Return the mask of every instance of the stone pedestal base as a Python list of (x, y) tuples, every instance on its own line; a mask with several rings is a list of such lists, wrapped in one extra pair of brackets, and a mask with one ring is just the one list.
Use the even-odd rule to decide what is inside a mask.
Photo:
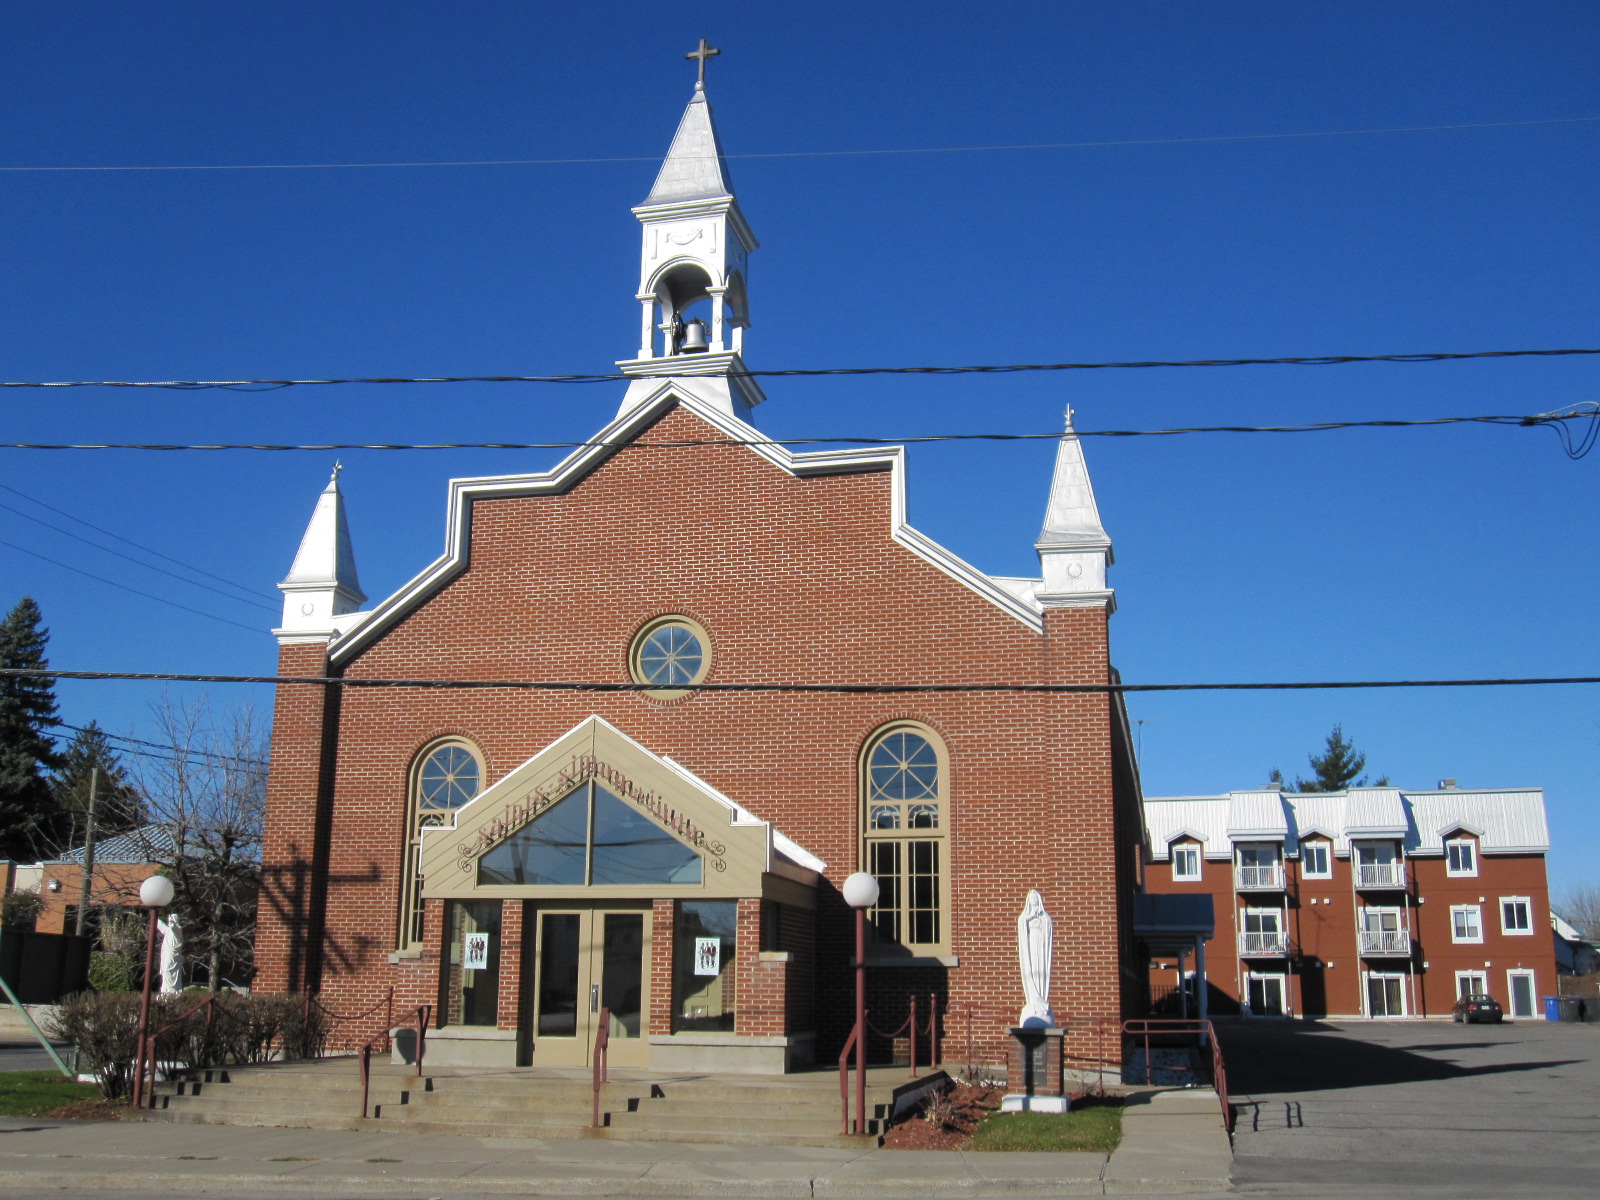
[(1008, 1054), (1008, 1093), (1002, 1100), (1002, 1111), (1041, 1111), (1064, 1112), (1069, 1105), (1063, 1094), (1063, 1042), (1065, 1030), (1059, 1027), (1019, 1026), (1008, 1029), (1012, 1039)]

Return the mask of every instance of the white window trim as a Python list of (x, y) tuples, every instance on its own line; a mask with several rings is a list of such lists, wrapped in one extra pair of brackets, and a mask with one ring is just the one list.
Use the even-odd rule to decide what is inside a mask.
[[(1483, 940), (1483, 924), (1480, 904), (1451, 906), (1450, 913), (1452, 941), (1456, 944), (1481, 944)], [(1479, 935), (1475, 937), (1464, 937), (1458, 935), (1456, 919), (1457, 913), (1471, 912)]]
[[(1532, 914), (1534, 910), (1530, 898), (1525, 896), (1503, 896), (1498, 899), (1503, 936), (1532, 936), (1534, 932)], [(1519, 903), (1525, 907), (1527, 918), (1527, 927), (1518, 929), (1510, 928), (1506, 921), (1505, 906), (1509, 903)]]
[[(1536, 987), (1537, 975), (1533, 969), (1520, 968), (1506, 970), (1507, 998), (1504, 1007), (1505, 1015), (1514, 1019), (1529, 1020), (1536, 1019), (1539, 1014), (1539, 1001)], [(1526, 976), (1529, 980), (1529, 994), (1531, 1011), (1524, 1013), (1514, 1012), (1516, 995), (1514, 979)]]
[(1251, 907), (1241, 910), (1241, 930), (1243, 930), (1243, 922), (1245, 918), (1259, 918), (1270, 917), (1275, 928), (1268, 930), (1247, 931), (1249, 932), (1268, 933), (1279, 936), (1285, 935), (1286, 929), (1285, 915), (1283, 909), (1270, 907)]
[[(1174, 843), (1170, 850), (1172, 866), (1172, 879), (1176, 882), (1195, 882), (1203, 879), (1203, 855), (1200, 845), (1192, 842)], [(1180, 852), (1192, 853), (1195, 869), (1193, 873), (1181, 873), (1179, 867)]]
[[(1362, 990), (1362, 1010), (1369, 1019), (1392, 1019), (1396, 1017), (1410, 1017), (1410, 999), (1405, 982), (1406, 974), (1390, 971), (1367, 971), (1363, 973)], [(1373, 980), (1399, 980), (1400, 1013), (1396, 1014), (1385, 1014), (1381, 1017), (1375, 1017), (1371, 1010), (1371, 999), (1368, 985)]]
[[(1356, 910), (1357, 932), (1406, 932), (1404, 925), (1404, 909), (1394, 905), (1363, 905)], [(1392, 916), (1396, 918), (1396, 928), (1392, 930), (1378, 930), (1370, 929), (1366, 924), (1366, 917), (1370, 914), (1375, 915), (1379, 914)]]
[[(1327, 839), (1319, 838), (1303, 839), (1300, 844), (1300, 850), (1302, 869), (1302, 878), (1313, 879), (1331, 879), (1333, 875), (1333, 861), (1334, 857), (1332, 844)], [(1327, 870), (1319, 871), (1310, 870), (1307, 865), (1306, 851), (1308, 847), (1321, 847)]]
[[(1466, 838), (1453, 838), (1446, 841), (1444, 845), (1447, 872), (1447, 876), (1460, 878), (1469, 877), (1475, 877), (1479, 874), (1478, 869), (1478, 845), (1476, 839)], [(1450, 849), (1454, 846), (1467, 846), (1471, 852), (1471, 870), (1457, 870), (1452, 868), (1450, 864)]]
[[(1468, 994), (1489, 994), (1488, 979), (1488, 972), (1484, 970), (1455, 971), (1456, 988), (1455, 995), (1458, 999), (1462, 996)], [(1463, 988), (1462, 982), (1465, 978), (1480, 982), (1482, 987), (1470, 993)]]

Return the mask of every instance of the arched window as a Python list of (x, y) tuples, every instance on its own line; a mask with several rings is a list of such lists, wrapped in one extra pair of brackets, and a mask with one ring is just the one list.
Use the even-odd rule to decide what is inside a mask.
[(422, 880), (418, 869), (422, 828), (447, 825), (454, 810), (469, 802), (482, 789), (483, 767), (476, 749), (460, 739), (449, 739), (432, 743), (418, 755), (410, 774), (398, 942), (400, 950), (421, 946), (423, 934)]
[(864, 867), (880, 882), (879, 904), (868, 913), (878, 942), (919, 954), (943, 953), (948, 947), (948, 815), (945, 792), (945, 753), (928, 730), (899, 723), (879, 732), (866, 745), (861, 765), (861, 801)]

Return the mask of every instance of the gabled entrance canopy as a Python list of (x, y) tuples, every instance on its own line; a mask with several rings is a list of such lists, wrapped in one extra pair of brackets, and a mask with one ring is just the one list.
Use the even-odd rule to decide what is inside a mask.
[(672, 760), (653, 753), (598, 716), (593, 715), (456, 812), (454, 827), (424, 829), (421, 858), (422, 896), (449, 899), (640, 897), (767, 898), (814, 908), (815, 886), (826, 865)]

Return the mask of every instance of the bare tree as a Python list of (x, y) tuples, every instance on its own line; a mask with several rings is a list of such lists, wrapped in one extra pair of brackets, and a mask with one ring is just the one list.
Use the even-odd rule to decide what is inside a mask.
[(1577, 929), (1582, 937), (1592, 942), (1600, 941), (1600, 885), (1590, 884), (1566, 888), (1559, 896), (1554, 906), (1557, 912)]
[(171, 747), (161, 754), (141, 759), (137, 780), (152, 825), (172, 839), (170, 876), (176, 889), (173, 905), (183, 924), (185, 958), (189, 964), (204, 964), (212, 991), (220, 987), (226, 974), (248, 969), (253, 946), (265, 810), (267, 727), (249, 704), (217, 711), (206, 696), (183, 698), (167, 693), (151, 705), (159, 740)]

